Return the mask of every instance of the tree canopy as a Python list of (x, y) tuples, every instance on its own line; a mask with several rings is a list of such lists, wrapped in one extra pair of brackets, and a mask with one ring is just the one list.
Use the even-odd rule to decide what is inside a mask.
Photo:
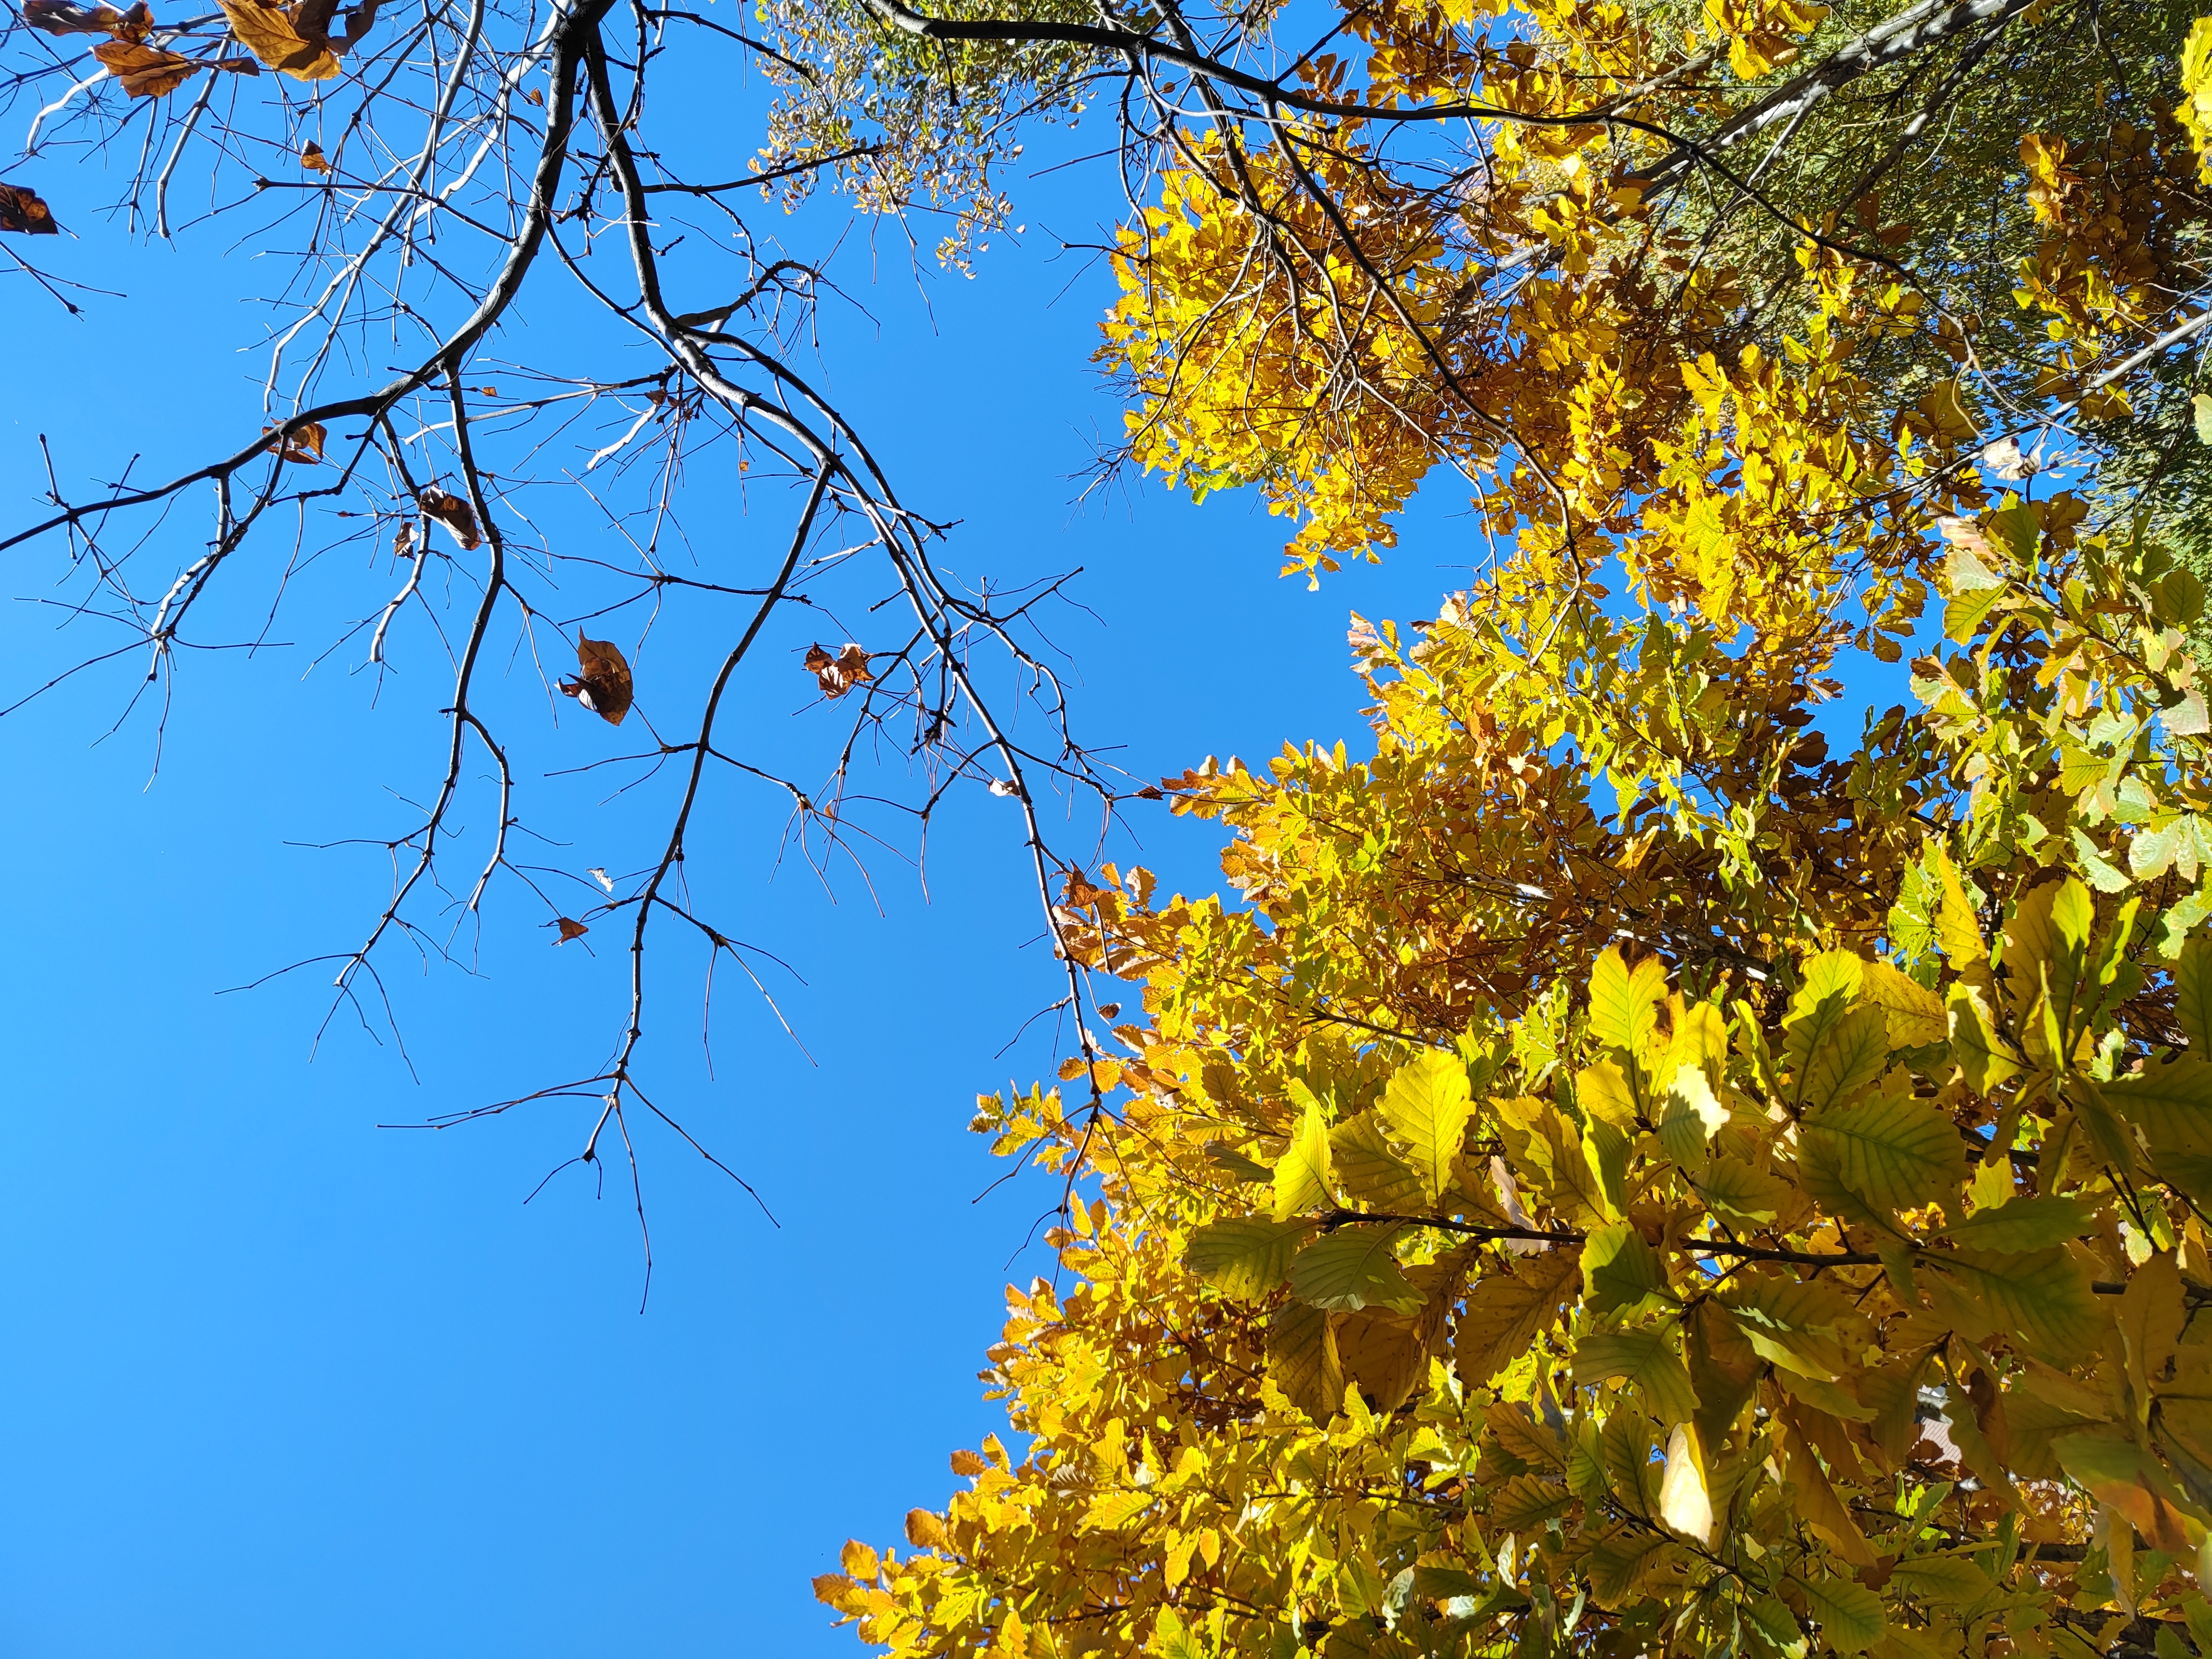
[[(952, 1456), (963, 1488), (907, 1518), (907, 1549), (853, 1542), (817, 1594), (893, 1654), (1415, 1655), (2180, 1656), (2212, 1649), (2212, 1268), (2202, 1206), (2212, 1200), (2212, 869), (2197, 506), (2212, 399), (2200, 392), (2209, 21), (2152, 6), (1367, 6), (1012, 24), (965, 7), (939, 21), (876, 0), (872, 9), (991, 74), (1021, 26), (1048, 41), (1024, 68), (1085, 48), (1114, 70), (1155, 188), (1121, 236), (1102, 356), (1130, 397), (1127, 458), (1196, 491), (1255, 484), (1294, 525), (1286, 568), (1313, 574), (1391, 544), (1394, 514), (1440, 468), (1465, 483), (1490, 559), (1428, 622), (1352, 628), (1375, 753), (1292, 744), (1263, 767), (1212, 761), (1158, 786), (1175, 810), (1221, 823), (1231, 901), (1163, 895), (1150, 872), (1106, 865), (1066, 881), (1062, 939), (1142, 1003), (1047, 1089), (985, 1097), (975, 1127), (1066, 1182), (1055, 1275), (1017, 1291), (984, 1378), (1016, 1435)], [(1911, 702), (1856, 714), (1861, 677), (1908, 656)], [(934, 98), (921, 52), (884, 76), (910, 110)]]
[[(894, 1655), (1423, 1655), (2039, 1659), (2212, 1651), (2212, 726), (2200, 678), (2211, 464), (2212, 18), (2101, 1), (1497, 0), (1217, 7), (1063, 0), (764, 0), (749, 21), (599, 1), (423, 15), (377, 53), (377, 8), (229, 1), (207, 19), (24, 0), (25, 28), (96, 41), (91, 76), (58, 55), (14, 83), (90, 145), (151, 114), (132, 198), (163, 228), (172, 170), (208, 120), (215, 177), (291, 157), (332, 266), (301, 276), (320, 344), (273, 350), (267, 427), (174, 483), (67, 501), (22, 534), (62, 533), (162, 670), (198, 597), (262, 518), (353, 491), (391, 544), (401, 586), (371, 636), (415, 604), (433, 524), (472, 555), (440, 793), (392, 849), (410, 872), (339, 980), (353, 997), (439, 856), (470, 752), (496, 761), (496, 822), (466, 907), (509, 877), (514, 775), (475, 672), (496, 628), (534, 641), (558, 553), (507, 562), (523, 478), (482, 461), (478, 436), (526, 458), (546, 426), (627, 395), (605, 458), (656, 433), (624, 523), (661, 523), (690, 456), (769, 456), (794, 528), (746, 585), (688, 581), (646, 555), (605, 579), (611, 607), (685, 586), (757, 602), (698, 683), (695, 734), (637, 757), (676, 779), (648, 873), (544, 925), (620, 919), (634, 964), (623, 1043), (606, 1073), (527, 1097), (584, 1100), (583, 1161), (636, 1109), (647, 931), (657, 917), (737, 947), (678, 896), (693, 808), (709, 767), (760, 773), (717, 739), (724, 690), (776, 611), (855, 573), (904, 609), (904, 643), (810, 652), (820, 692), (859, 708), (824, 792), (762, 775), (833, 846), (854, 750), (899, 721), (925, 771), (915, 820), (963, 781), (1018, 799), (1079, 1036), (1059, 1083), (984, 1098), (975, 1127), (1058, 1183), (1057, 1276), (1018, 1291), (985, 1378), (1016, 1438), (953, 1455), (967, 1488), (908, 1516), (904, 1548), (852, 1542), (816, 1593)], [(1253, 488), (1288, 522), (1284, 568), (1313, 580), (1392, 547), (1416, 490), (1464, 492), (1477, 578), (1419, 623), (1353, 623), (1374, 755), (1312, 744), (1122, 790), (1078, 745), (1018, 604), (956, 590), (857, 430), (786, 361), (819, 272), (764, 255), (730, 204), (743, 191), (845, 191), (862, 213), (941, 218), (940, 259), (974, 270), (1021, 210), (1006, 175), (1036, 124), (1104, 120), (1127, 191), (1098, 360), (1127, 404), (1117, 465), (1203, 494)], [(750, 173), (711, 184), (646, 141), (650, 70), (673, 30), (760, 63), (781, 88)], [(463, 375), (548, 248), (657, 366), (641, 378), (586, 368), (509, 400)], [(1218, 822), (1231, 901), (1164, 895), (1150, 872), (1053, 851), (1030, 781)], [(100, 540), (109, 523), (210, 485), (217, 534), (153, 601)], [(702, 202), (738, 224), (704, 292), (677, 300), (655, 197)], [(414, 364), (367, 391), (338, 388), (341, 329), (409, 319)], [(640, 692), (620, 647), (579, 635), (569, 696), (618, 725)], [(328, 94), (312, 137), (289, 103), (222, 117), (211, 90), (267, 70)], [(984, 647), (1045, 714), (1048, 742), (1022, 743), (970, 662)], [(623, 295), (589, 275), (572, 240), (608, 229), (625, 252)], [(7, 185), (0, 230), (52, 229), (45, 198)], [(1909, 703), (1863, 708), (1866, 678), (1908, 659)]]

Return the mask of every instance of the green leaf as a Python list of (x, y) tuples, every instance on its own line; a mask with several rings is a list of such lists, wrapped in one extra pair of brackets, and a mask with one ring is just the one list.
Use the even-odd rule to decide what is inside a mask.
[(1635, 1055), (1643, 1042), (1656, 1030), (1657, 1004), (1665, 994), (1665, 967), (1656, 957), (1647, 957), (1630, 969), (1615, 946), (1599, 955), (1593, 969), (1589, 1019), (1590, 1035), (1607, 1047)]
[(1157, 1495), (1150, 1492), (1139, 1490), (1105, 1492), (1092, 1499), (1085, 1512), (1083, 1525), (1087, 1528), (1118, 1529), (1127, 1525), (1152, 1505)]
[(1278, 1221), (1327, 1206), (1331, 1203), (1329, 1133), (1319, 1103), (1309, 1096), (1291, 1146), (1273, 1170), (1274, 1200), (1273, 1212)]
[(1995, 1589), (1990, 1580), (1967, 1554), (1942, 1553), (1898, 1560), (1892, 1571), (1890, 1582), (1925, 1601), (1958, 1607), (1969, 1607)]
[(1252, 1158), (1243, 1152), (1216, 1141), (1206, 1146), (1207, 1160), (1238, 1182), (1267, 1182), (1273, 1180), (1273, 1171), (1270, 1167)]
[(1582, 1258), (1588, 1304), (1592, 1314), (1602, 1316), (1624, 1310), (1640, 1311), (1673, 1302), (1661, 1255), (1630, 1223), (1614, 1222), (1591, 1233), (1584, 1243)]
[(2186, 820), (2179, 815), (2172, 815), (2154, 827), (2138, 833), (2132, 840), (2129, 854), (2130, 872), (2137, 881), (2148, 882), (2164, 874), (2172, 864), (2186, 828)]
[(2111, 894), (2124, 891), (2131, 884), (2130, 878), (2107, 860), (2079, 826), (2070, 830), (2070, 839), (2084, 874), (2098, 891)]
[(2196, 1154), (2212, 1152), (2212, 1061), (2188, 1054), (2094, 1086), (2097, 1094), (2108, 1107), (2124, 1119), (2140, 1127), (2154, 1146)]
[(1455, 1054), (1431, 1049), (1394, 1072), (1379, 1108), (1382, 1118), (1407, 1152), (1407, 1160), (1432, 1200), (1453, 1182), (1455, 1164), (1463, 1146), (1467, 1126), (1474, 1110), (1466, 1067)]
[(2011, 1044), (1996, 1031), (1991, 1015), (1976, 987), (1960, 981), (1952, 986), (1948, 1000), (1953, 1053), (1971, 1088), (1987, 1095), (2024, 1069), (2024, 1061)]
[(1885, 1095), (1826, 1113), (1806, 1124), (1801, 1134), (1801, 1167), (1807, 1192), (1826, 1206), (1844, 1192), (1852, 1194), (1879, 1212), (1907, 1209), (1955, 1194), (1966, 1175), (1964, 1147), (1951, 1118), (1935, 1106), (1911, 1097)]
[(1406, 1277), (1396, 1260), (1393, 1248), (1402, 1229), (1367, 1226), (1348, 1226), (1319, 1239), (1299, 1252), (1291, 1263), (1290, 1278), (1293, 1295), (1310, 1306), (1335, 1311), (1383, 1307), (1407, 1314), (1419, 1310), (1425, 1299)]
[(1521, 1534), (1565, 1510), (1573, 1500), (1573, 1494), (1560, 1482), (1530, 1473), (1514, 1477), (1491, 1495), (1490, 1520), (1492, 1529)]
[(1797, 1579), (1821, 1637), (1837, 1653), (1851, 1654), (1863, 1651), (1881, 1639), (1887, 1628), (1880, 1598), (1875, 1592), (1847, 1578)]
[(1185, 1250), (1184, 1264), (1194, 1274), (1231, 1296), (1245, 1302), (1259, 1302), (1284, 1281), (1299, 1242), (1310, 1229), (1310, 1224), (1299, 1218), (1280, 1222), (1258, 1214), (1218, 1219), (1194, 1230)]
[(2033, 1252), (2088, 1233), (2095, 1227), (2095, 1211), (2078, 1200), (2060, 1196), (2017, 1196), (2000, 1206), (1979, 1211), (1947, 1230), (1950, 1237), (1960, 1244), (1974, 1249), (2010, 1253)]
[(1352, 1202), (1387, 1214), (1421, 1206), (1427, 1196), (1421, 1178), (1389, 1146), (1381, 1124), (1373, 1112), (1362, 1112), (1333, 1127), (1330, 1132), (1332, 1175), (1340, 1189)]
[(1573, 1359), (1573, 1376), (1578, 1384), (1623, 1378), (1635, 1388), (1659, 1422), (1668, 1426), (1691, 1419), (1698, 1401), (1690, 1382), (1686, 1369), (1667, 1332), (1656, 1328), (1637, 1330), (1590, 1333), (1583, 1335)]
[(1744, 1278), (1717, 1298), (1735, 1316), (1738, 1328), (1761, 1357), (1790, 1371), (1827, 1380), (1838, 1376), (1846, 1363), (1834, 1329), (1851, 1314), (1850, 1301), (1828, 1281), (1763, 1275)]
[(1724, 1154), (1712, 1158), (1703, 1173), (1690, 1176), (1691, 1184), (1708, 1207), (1717, 1213), (1753, 1224), (1774, 1222), (1787, 1205), (1796, 1188), (1782, 1177), (1760, 1172), (1745, 1159)]
[(2009, 1255), (1966, 1250), (1924, 1255), (1921, 1264), (1938, 1269), (1923, 1281), (1942, 1290), (1940, 1310), (1971, 1336), (1995, 1330), (2063, 1369), (2076, 1364), (2094, 1346), (2103, 1322), (2086, 1272), (2062, 1246), (2026, 1255)]
[(1954, 593), (1947, 601), (1944, 611), (1943, 625), (1946, 637), (1962, 645), (1970, 641), (1990, 610), (2005, 596), (2002, 585), (1994, 586), (1975, 587)]
[(1817, 954), (1804, 963), (1801, 985), (1794, 995), (1784, 1022), (1787, 1033), (1784, 1055), (1802, 1079), (1808, 1062), (1830, 1033), (1843, 1019), (1859, 994), (1864, 975), (1864, 961), (1850, 951), (1831, 951)]
[(1470, 1387), (1484, 1387), (1513, 1360), (1526, 1352), (1540, 1333), (1553, 1326), (1562, 1306), (1576, 1298), (1581, 1283), (1578, 1250), (1555, 1249), (1538, 1255), (1511, 1273), (1493, 1273), (1469, 1288), (1454, 1331), (1454, 1360), (1462, 1380)]
[(2212, 937), (2193, 935), (2183, 945), (2173, 973), (2177, 997), (2176, 1015), (2192, 1051), (2201, 1056), (2212, 1048)]
[(1586, 1163), (1596, 1182), (1597, 1190), (1607, 1213), (1617, 1215), (1626, 1206), (1626, 1172), (1632, 1148), (1628, 1136), (1608, 1121), (1594, 1117), (1586, 1124), (1582, 1140)]
[(1869, 1002), (1851, 1008), (1830, 1028), (1798, 1077), (1797, 1097), (1808, 1111), (1818, 1111), (1845, 1100), (1880, 1079), (1887, 1065), (1888, 1016), (1882, 1007)]
[(1875, 960), (1865, 963), (1863, 992), (1863, 1000), (1881, 1006), (1887, 1018), (1887, 1045), (1893, 1049), (1916, 1048), (1942, 1041), (1948, 1036), (1948, 1019), (1941, 997), (1886, 962)]
[(1747, 1609), (1757, 1634), (1763, 1637), (1785, 1659), (1804, 1659), (1808, 1646), (1803, 1632), (1788, 1606), (1777, 1597), (1768, 1595), (1749, 1604)]
[(1340, 1358), (1329, 1316), (1324, 1310), (1294, 1303), (1277, 1310), (1268, 1319), (1266, 1342), (1267, 1375), (1292, 1402), (1321, 1424), (1328, 1423), (1341, 1407), (1345, 1392)]

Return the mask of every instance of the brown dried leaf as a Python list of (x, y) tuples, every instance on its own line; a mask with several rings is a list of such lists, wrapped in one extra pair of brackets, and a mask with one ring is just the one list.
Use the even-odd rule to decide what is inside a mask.
[(94, 56), (110, 70), (129, 97), (160, 97), (175, 90), (206, 64), (175, 52), (118, 38), (94, 47)]
[(835, 658), (817, 641), (811, 646), (802, 664), (807, 671), (815, 674), (823, 694), (829, 698), (840, 697), (854, 685), (874, 678), (869, 668), (870, 654), (855, 643), (848, 641)]
[(45, 201), (28, 187), (0, 184), (0, 232), (41, 234), (58, 234), (59, 228)]
[(423, 513), (446, 525), (455, 536), (463, 550), (471, 550), (480, 545), (481, 537), (472, 507), (467, 501), (436, 488), (422, 490), (416, 502)]
[(319, 422), (309, 422), (304, 423), (286, 435), (277, 436), (277, 428), (272, 426), (264, 429), (270, 438), (268, 447), (285, 461), (307, 465), (319, 464), (322, 459), (327, 429)]
[(556, 919), (556, 924), (559, 932), (559, 937), (556, 942), (556, 946), (584, 935), (590, 930), (585, 924), (564, 916)]
[(296, 0), (289, 6), (267, 5), (254, 0), (218, 0), (236, 39), (264, 64), (306, 82), (337, 77), (341, 70), (328, 33), (328, 24), (335, 8), (334, 0)]
[(100, 33), (125, 41), (141, 41), (152, 22), (149, 9), (143, 0), (121, 13), (108, 5), (87, 6), (67, 0), (23, 0), (21, 13), (27, 24), (53, 36)]
[(528, 101), (539, 107), (543, 107), (544, 102), (541, 91), (535, 87), (526, 89), (525, 95)]
[(319, 143), (310, 138), (303, 144), (299, 161), (303, 169), (319, 173), (327, 173), (333, 171)]
[(632, 673), (621, 651), (611, 642), (589, 640), (580, 633), (578, 641), (579, 677), (561, 683), (559, 689), (611, 724), (620, 726), (633, 701)]

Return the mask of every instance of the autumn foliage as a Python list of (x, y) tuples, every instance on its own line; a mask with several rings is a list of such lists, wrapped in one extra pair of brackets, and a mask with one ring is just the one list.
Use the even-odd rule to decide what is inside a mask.
[[(1193, 128), (1122, 243), (1103, 356), (1130, 395), (1130, 459), (1197, 492), (1252, 484), (1292, 524), (1286, 567), (1315, 574), (1393, 543), (1396, 513), (1443, 467), (1472, 486), (1487, 568), (1426, 622), (1352, 629), (1374, 752), (1291, 745), (1263, 768), (1210, 762), (1160, 786), (1175, 811), (1220, 823), (1230, 901), (1164, 894), (1142, 868), (1071, 874), (1060, 912), (1071, 953), (1142, 1000), (1046, 1088), (984, 1098), (975, 1127), (1066, 1184), (1053, 1275), (1017, 1290), (985, 1379), (1015, 1432), (952, 1458), (962, 1486), (890, 1549), (854, 1541), (817, 1594), (893, 1655), (1421, 1655), (2038, 1659), (2212, 1652), (2212, 736), (2196, 654), (2206, 598), (2187, 507), (2212, 409), (2196, 385), (2212, 24), (2142, 9), (2094, 93), (2038, 55), (2081, 16), (2039, 2), (1838, 15), (1801, 5), (1346, 7), (1335, 52), (1261, 90), (1212, 75), (1281, 118)], [(1869, 132), (1822, 102), (1919, 29), (1933, 42)], [(1391, 112), (1456, 107), (1480, 165), (1392, 152)], [(1909, 659), (1910, 702), (1867, 708), (1859, 677)], [(1917, 161), (1922, 106), (1978, 121)]]

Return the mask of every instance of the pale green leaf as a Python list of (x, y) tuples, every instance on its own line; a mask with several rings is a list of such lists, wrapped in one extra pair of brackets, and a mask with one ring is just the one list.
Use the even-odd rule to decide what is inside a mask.
[(1284, 1281), (1299, 1242), (1310, 1229), (1310, 1224), (1299, 1218), (1279, 1222), (1265, 1216), (1248, 1215), (1222, 1218), (1193, 1230), (1185, 1251), (1185, 1265), (1194, 1274), (1237, 1299), (1250, 1302), (1261, 1301)]
[(1798, 1580), (1810, 1613), (1826, 1643), (1838, 1654), (1863, 1652), (1881, 1640), (1887, 1626), (1879, 1595), (1852, 1580), (1838, 1577)]
[(1395, 1071), (1379, 1108), (1382, 1118), (1405, 1152), (1407, 1161), (1432, 1200), (1451, 1184), (1473, 1107), (1467, 1067), (1455, 1054), (1430, 1049)]
[(1290, 1146), (1273, 1169), (1274, 1215), (1279, 1220), (1328, 1206), (1331, 1201), (1331, 1159), (1328, 1128), (1319, 1103), (1309, 1097)]
[(1856, 1195), (1879, 1212), (1907, 1209), (1954, 1194), (1966, 1179), (1966, 1157), (1958, 1132), (1950, 1116), (1929, 1103), (1908, 1096), (1885, 1095), (1829, 1111), (1806, 1124), (1801, 1137), (1801, 1167), (1806, 1188), (1818, 1201), (1832, 1205), (1839, 1189)]
[(1684, 1364), (1667, 1331), (1656, 1328), (1589, 1333), (1582, 1339), (1573, 1360), (1573, 1376), (1577, 1384), (1621, 1379), (1633, 1386), (1660, 1423), (1669, 1425), (1691, 1419), (1698, 1404)]
[(1334, 1311), (1384, 1307), (1408, 1314), (1419, 1309), (1425, 1298), (1404, 1275), (1393, 1250), (1401, 1229), (1372, 1226), (1348, 1226), (1319, 1239), (1299, 1252), (1290, 1265), (1291, 1291), (1302, 1304)]
[(1978, 1211), (1948, 1229), (1949, 1236), (1961, 1245), (1978, 1249), (2016, 1253), (2036, 1251), (2092, 1231), (2096, 1224), (2094, 1210), (2076, 1199), (2054, 1195), (2017, 1196), (1999, 1206)]
[(1647, 957), (1629, 969), (1616, 946), (1601, 952), (1594, 965), (1589, 1020), (1591, 1036), (1607, 1046), (1634, 1055), (1656, 1027), (1658, 1002), (1665, 995), (1665, 969), (1657, 957)]

